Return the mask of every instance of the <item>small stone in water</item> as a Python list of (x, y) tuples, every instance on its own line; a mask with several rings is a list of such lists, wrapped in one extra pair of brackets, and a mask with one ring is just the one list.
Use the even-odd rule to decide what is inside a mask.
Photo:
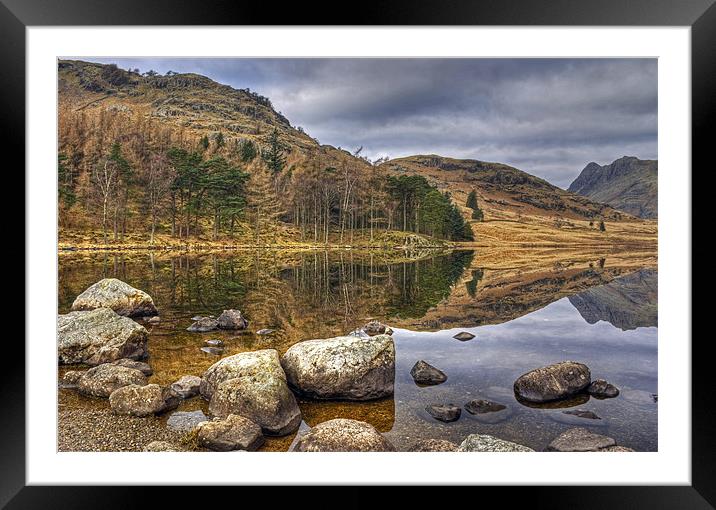
[(210, 346), (223, 346), (224, 344), (224, 342), (222, 340), (218, 339), (209, 339), (211, 340), (206, 340), (205, 343)]
[(445, 422), (450, 422), (458, 420), (461, 415), (461, 408), (453, 404), (432, 404), (425, 407), (426, 411), (435, 419)]
[(475, 338), (475, 335), (468, 332), (463, 331), (453, 336), (453, 338), (457, 339), (461, 341), (467, 341), (472, 339)]
[(274, 331), (273, 329), (261, 329), (256, 332), (257, 335), (269, 335), (275, 332)]
[(579, 409), (575, 410), (571, 410), (563, 411), (564, 414), (573, 415), (581, 418), (598, 420), (602, 419), (597, 415), (590, 411)]
[(469, 402), (464, 406), (467, 411), (471, 414), (483, 414), (487, 413), (496, 412), (506, 409), (505, 405), (500, 404), (486, 400), (477, 399)]
[(219, 347), (202, 347), (200, 350), (209, 354), (216, 355), (221, 355), (224, 351), (224, 349)]

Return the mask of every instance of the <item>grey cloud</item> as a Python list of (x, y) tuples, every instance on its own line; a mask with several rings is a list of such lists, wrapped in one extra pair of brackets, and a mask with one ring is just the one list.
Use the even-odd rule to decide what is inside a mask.
[(270, 98), (276, 109), (324, 143), (351, 149), (362, 146), (367, 157), (397, 157), (420, 153), (434, 153), (452, 157), (504, 162), (544, 178), (557, 185), (566, 188), (588, 162), (608, 163), (626, 154), (652, 160), (657, 158), (657, 60), (651, 59), (198, 59), (90, 59), (144, 70), (195, 72), (238, 88), (249, 88)]

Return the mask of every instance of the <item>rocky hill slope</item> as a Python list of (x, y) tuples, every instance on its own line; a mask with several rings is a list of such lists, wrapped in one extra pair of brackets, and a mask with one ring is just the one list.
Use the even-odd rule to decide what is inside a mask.
[(657, 204), (658, 186), (658, 160), (642, 160), (635, 157), (624, 156), (607, 165), (601, 166), (591, 161), (569, 187), (568, 191), (574, 192), (596, 201), (606, 203), (617, 209), (642, 218), (657, 218), (658, 210)]

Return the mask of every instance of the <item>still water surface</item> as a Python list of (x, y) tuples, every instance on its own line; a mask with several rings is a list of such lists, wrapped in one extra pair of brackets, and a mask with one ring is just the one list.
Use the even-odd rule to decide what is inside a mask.
[[(309, 426), (340, 416), (371, 422), (400, 449), (407, 449), (419, 439), (438, 438), (459, 442), (470, 433), (486, 433), (542, 450), (561, 432), (573, 426), (583, 426), (615, 438), (618, 443), (644, 452), (657, 450), (657, 275), (655, 269), (620, 268), (601, 261), (579, 268), (550, 267), (516, 271), (479, 267), (473, 251), (457, 251), (450, 253), (406, 256), (400, 253), (336, 252), (199, 254), (195, 255), (159, 254), (63, 254), (59, 260), (59, 313), (66, 313), (79, 292), (103, 277), (117, 277), (151, 294), (160, 311), (161, 323), (148, 326), (150, 362), (154, 372), (149, 382), (168, 384), (186, 374), (200, 374), (221, 357), (200, 351), (206, 339), (219, 338), (226, 344), (221, 356), (272, 347), (281, 353), (297, 341), (347, 334), (373, 317), (393, 326), (397, 360), (394, 398), (362, 403), (299, 401), (305, 423)], [(528, 370), (563, 360), (581, 361), (590, 367), (593, 378), (605, 378), (621, 389), (619, 398), (602, 400), (586, 397), (560, 404), (594, 412), (601, 420), (591, 420), (564, 414), (565, 408), (527, 407), (516, 400), (511, 387), (516, 378)], [(249, 332), (188, 333), (186, 329), (196, 314), (218, 315), (225, 308), (241, 309), (250, 321)], [(485, 398), (508, 406), (504, 411), (474, 416), (463, 410), (460, 420), (446, 424), (432, 419), (423, 408), (430, 403), (453, 403), (460, 406), (475, 398)], [(444, 385), (417, 387), (408, 372), (420, 358), (444, 371), (449, 376)], [(263, 449), (286, 450), (292, 436), (269, 440)], [(201, 398), (184, 402), (179, 411), (207, 409)], [(461, 331), (469, 331), (477, 337), (464, 343), (451, 337)], [(254, 334), (265, 327), (276, 331), (269, 336)], [(72, 399), (73, 405), (82, 406), (82, 399)]]

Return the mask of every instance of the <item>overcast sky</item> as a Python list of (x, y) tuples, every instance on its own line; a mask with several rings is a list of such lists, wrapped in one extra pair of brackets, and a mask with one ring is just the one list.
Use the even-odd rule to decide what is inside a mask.
[(248, 88), (265, 96), (296, 126), (301, 126), (318, 141), (351, 150), (364, 146), (363, 154), (373, 159), (384, 156), (393, 158), (415, 154), (432, 154), (505, 163), (546, 179), (565, 189), (589, 161), (605, 164), (625, 155), (657, 160), (657, 59), (248, 59), (84, 58), (98, 62), (113, 62), (124, 68), (199, 73), (236, 88)]

